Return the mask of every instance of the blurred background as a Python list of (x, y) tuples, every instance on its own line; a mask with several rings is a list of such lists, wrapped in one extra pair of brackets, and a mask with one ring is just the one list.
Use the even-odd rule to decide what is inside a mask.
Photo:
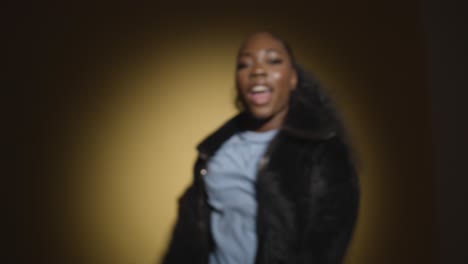
[[(272, 30), (289, 41), (299, 62), (314, 73), (325, 85), (343, 114), (361, 161), (360, 167), (362, 198), (358, 225), (345, 263), (466, 263), (468, 256), (466, 194), (467, 179), (466, 156), (466, 105), (460, 101), (467, 95), (467, 43), (463, 26), (468, 21), (460, 4), (453, 0), (404, 1), (321, 1), (253, 2), (239, 1), (205, 1), (189, 4), (184, 3), (115, 1), (42, 2), (7, 5), (4, 9), (7, 29), (6, 76), (15, 83), (7, 89), (4, 120), (13, 121), (5, 130), (14, 140), (13, 158), (4, 177), (7, 230), (13, 231), (12, 248), (7, 250), (6, 263), (158, 263), (166, 247), (176, 215), (176, 200), (192, 179), (191, 170), (197, 143), (234, 114), (234, 75), (236, 51), (245, 35), (260, 30)], [(16, 96), (9, 100), (10, 91)]]

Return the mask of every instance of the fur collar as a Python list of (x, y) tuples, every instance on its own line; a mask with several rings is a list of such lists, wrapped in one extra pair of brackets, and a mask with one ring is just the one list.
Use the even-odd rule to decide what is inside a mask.
[[(313, 97), (309, 95), (304, 90), (294, 91), (291, 95), (291, 105), (281, 130), (285, 134), (302, 139), (318, 141), (330, 139), (338, 133), (338, 127), (334, 112), (320, 104), (313, 102)], [(241, 129), (241, 124), (247, 113), (241, 112), (225, 123), (206, 138), (196, 147), (202, 157), (207, 157), (212, 156), (221, 145), (230, 137)]]

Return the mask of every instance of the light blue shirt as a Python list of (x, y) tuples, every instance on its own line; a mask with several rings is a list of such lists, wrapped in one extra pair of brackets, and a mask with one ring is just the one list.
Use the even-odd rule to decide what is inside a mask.
[(209, 264), (254, 264), (257, 248), (256, 218), (257, 206), (255, 184), (260, 161), (270, 142), (279, 130), (273, 130), (265, 132), (258, 132), (246, 131), (235, 134), (224, 143), (207, 164), (207, 173), (204, 177), (207, 189), (208, 202), (213, 209), (211, 215), (211, 229), (215, 244), (215, 249), (210, 256)]

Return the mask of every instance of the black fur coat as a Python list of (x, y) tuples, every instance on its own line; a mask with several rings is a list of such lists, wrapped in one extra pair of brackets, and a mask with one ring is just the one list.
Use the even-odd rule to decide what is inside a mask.
[[(358, 213), (359, 189), (357, 175), (349, 149), (334, 118), (312, 102), (314, 98), (305, 94), (295, 94), (297, 100), (291, 106), (283, 127), (272, 141), (262, 161), (261, 168), (257, 176), (257, 190), (258, 212), (257, 221), (258, 247), (256, 264), (304, 263), (319, 264), (334, 264), (341, 263), (352, 235)], [(207, 203), (203, 177), (206, 172), (207, 161), (225, 141), (239, 129), (239, 124), (244, 115), (240, 114), (229, 121), (206, 139), (198, 146), (199, 156), (195, 164), (193, 182), (179, 200), (178, 217), (169, 247), (163, 260), (165, 264), (183, 263), (200, 264), (208, 264), (209, 251), (214, 247), (210, 232), (210, 209)]]

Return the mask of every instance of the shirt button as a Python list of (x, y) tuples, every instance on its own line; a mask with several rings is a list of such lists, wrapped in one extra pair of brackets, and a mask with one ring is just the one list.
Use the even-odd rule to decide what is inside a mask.
[(206, 176), (207, 170), (206, 169), (201, 169), (200, 174), (204, 176), (205, 174)]

